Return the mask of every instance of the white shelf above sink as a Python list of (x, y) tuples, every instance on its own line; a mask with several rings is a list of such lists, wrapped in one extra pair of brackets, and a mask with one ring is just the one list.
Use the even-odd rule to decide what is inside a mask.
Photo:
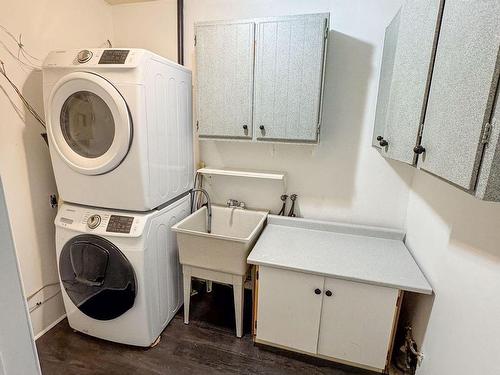
[(262, 179), (274, 180), (279, 181), (285, 181), (285, 172), (267, 171), (262, 171), (241, 169), (223, 168), (209, 168), (205, 167), (197, 170), (197, 172), (203, 175), (213, 175), (228, 176), (249, 178)]

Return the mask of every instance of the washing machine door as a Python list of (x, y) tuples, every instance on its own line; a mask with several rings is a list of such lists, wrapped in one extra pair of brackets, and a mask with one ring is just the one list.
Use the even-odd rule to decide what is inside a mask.
[(125, 256), (113, 243), (99, 236), (85, 234), (74, 237), (65, 244), (60, 255), (59, 264), (60, 277), (67, 294), (76, 307), (89, 317), (99, 320), (109, 320), (119, 317), (131, 308), (134, 304), (136, 293), (136, 280), (133, 267)]
[(48, 125), (48, 134), (56, 151), (60, 156), (73, 170), (86, 175), (97, 175), (106, 173), (117, 167), (127, 155), (132, 139), (132, 123), (126, 102), (117, 89), (107, 80), (95, 74), (86, 72), (76, 72), (67, 75), (57, 82), (52, 91), (48, 103), (49, 118)]

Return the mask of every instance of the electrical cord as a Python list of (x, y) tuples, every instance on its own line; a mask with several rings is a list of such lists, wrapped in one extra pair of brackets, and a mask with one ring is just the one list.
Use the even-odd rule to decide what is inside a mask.
[(50, 300), (55, 297), (62, 292), (60, 291), (62, 290), (58, 290), (58, 291), (49, 297), (42, 301), (37, 302), (34, 306), (29, 309), (29, 313), (31, 313)]
[(41, 125), (45, 130), (46, 128), (46, 124), (44, 120), (36, 111), (31, 105), (18, 88), (9, 77), (7, 74), (4, 63), (0, 58), (0, 72), (15, 91), (23, 103), (26, 108), (32, 115)]
[(41, 287), (37, 290), (28, 296), (26, 298), (27, 301), (31, 300), (32, 298), (44, 289), (50, 286), (59, 285), (59, 282), (54, 282), (52, 283), (46, 284)]

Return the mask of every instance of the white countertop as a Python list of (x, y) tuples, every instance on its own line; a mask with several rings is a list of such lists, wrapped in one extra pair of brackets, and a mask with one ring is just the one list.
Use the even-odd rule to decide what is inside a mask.
[(432, 294), (432, 288), (403, 242), (404, 233), (396, 230), (380, 228), (284, 217), (269, 215), (267, 225), (247, 259), (248, 264), (273, 267), (384, 286), (426, 294)]

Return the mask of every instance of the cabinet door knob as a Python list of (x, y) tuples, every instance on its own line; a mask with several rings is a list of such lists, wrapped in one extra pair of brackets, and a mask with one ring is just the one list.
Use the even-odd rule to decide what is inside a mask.
[(376, 140), (379, 141), (383, 140), (383, 136), (380, 136), (380, 135), (376, 137)]
[(417, 145), (419, 146), (415, 146), (413, 150), (415, 153), (419, 155), (425, 152), (425, 148), (421, 145)]
[(317, 287), (314, 291), (316, 295), (317, 295), (321, 294), (321, 290), (318, 288)]
[(243, 125), (243, 129), (246, 130), (248, 129), (248, 126), (247, 125)]
[(383, 140), (380, 140), (379, 144), (381, 147), (385, 147), (389, 144), (388, 143), (386, 140), (382, 139)]
[(259, 128), (260, 130), (264, 130), (265, 129), (264, 125), (260, 125)]
[(328, 289), (325, 293), (327, 297), (331, 297), (333, 293), (329, 290)]

